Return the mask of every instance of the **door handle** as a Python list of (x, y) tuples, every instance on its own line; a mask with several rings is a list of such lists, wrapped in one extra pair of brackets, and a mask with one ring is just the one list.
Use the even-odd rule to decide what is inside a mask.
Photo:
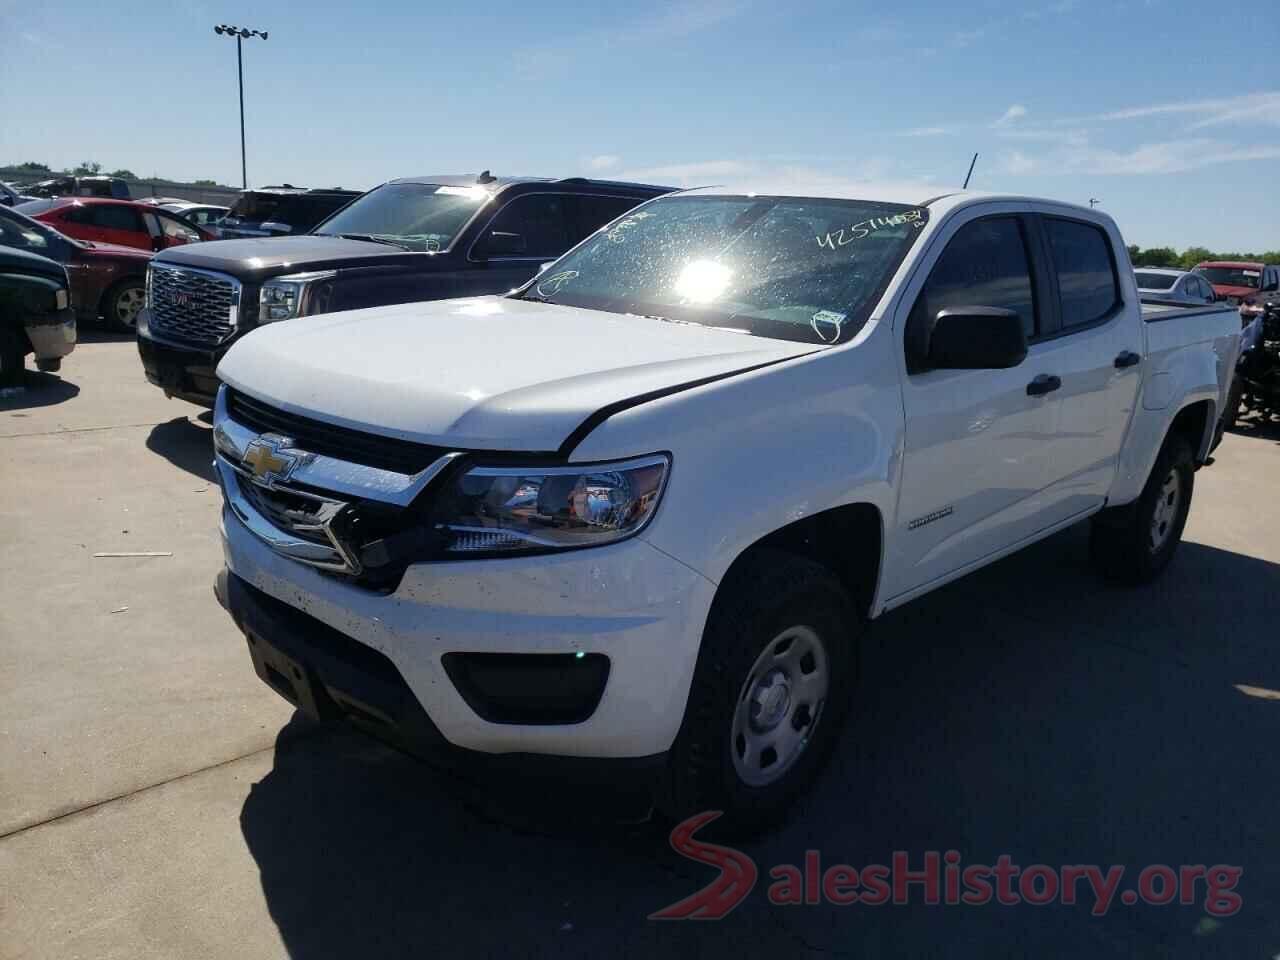
[(1047, 394), (1061, 388), (1061, 378), (1055, 375), (1042, 374), (1037, 376), (1027, 385), (1026, 392), (1028, 396), (1039, 396)]
[(1135, 352), (1126, 350), (1122, 352), (1115, 358), (1114, 365), (1117, 369), (1124, 369), (1138, 364), (1141, 360), (1141, 356)]

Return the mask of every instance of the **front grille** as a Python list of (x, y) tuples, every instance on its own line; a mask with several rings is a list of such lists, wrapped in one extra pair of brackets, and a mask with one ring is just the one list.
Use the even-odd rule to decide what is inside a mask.
[(311, 452), (399, 473), (413, 475), (428, 467), (448, 451), (442, 448), (378, 435), (338, 426), (290, 413), (228, 388), (227, 393), (227, 409), (230, 419), (258, 433), (277, 433), (293, 438), (297, 447)]
[(245, 479), (240, 485), (241, 493), (254, 507), (277, 528), (309, 542), (331, 546), (331, 542), (320, 527), (320, 522), (316, 515), (317, 501), (278, 489), (268, 489)]
[(213, 345), (221, 343), (233, 334), (232, 309), (239, 306), (240, 283), (232, 277), (152, 263), (151, 270), (150, 305), (152, 326), (164, 334), (192, 342)]

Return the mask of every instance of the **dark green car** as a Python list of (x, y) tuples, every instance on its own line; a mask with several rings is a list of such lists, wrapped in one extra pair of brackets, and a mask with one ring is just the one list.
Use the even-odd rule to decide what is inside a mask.
[(73, 350), (76, 342), (76, 327), (67, 274), (62, 265), (43, 257), (10, 247), (0, 247), (0, 389), (22, 386), (25, 356), (33, 353), (39, 370), (53, 372), (60, 368), (62, 358)]

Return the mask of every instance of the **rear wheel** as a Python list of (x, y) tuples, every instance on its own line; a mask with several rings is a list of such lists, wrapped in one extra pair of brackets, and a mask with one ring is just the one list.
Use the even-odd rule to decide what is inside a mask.
[(719, 833), (752, 832), (777, 821), (813, 781), (837, 740), (851, 696), (861, 622), (840, 582), (822, 565), (784, 552), (762, 550), (744, 559), (720, 587), (705, 630), (682, 726), (670, 754), (667, 780), (658, 806), (677, 819), (708, 810), (725, 811), (717, 826)]
[(1167, 438), (1140, 497), (1135, 503), (1103, 511), (1092, 522), (1090, 544), (1091, 557), (1095, 565), (1108, 578), (1131, 584), (1148, 583), (1161, 573), (1171, 560), (1181, 538), (1189, 511), (1194, 485), (1194, 462), (1190, 445), (1184, 437), (1175, 434)]
[(103, 314), (106, 324), (110, 329), (122, 332), (132, 332), (136, 330), (137, 316), (145, 302), (145, 287), (143, 281), (135, 278), (119, 282), (108, 291), (103, 300)]

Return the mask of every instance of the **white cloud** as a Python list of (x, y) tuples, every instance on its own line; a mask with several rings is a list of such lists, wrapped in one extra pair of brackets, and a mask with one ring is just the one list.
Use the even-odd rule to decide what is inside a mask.
[(1004, 113), (992, 126), (1001, 127), (1007, 126), (1026, 116), (1028, 112), (1027, 108), (1021, 104), (1012, 104)]
[(1140, 145), (1132, 150), (1119, 150), (1095, 147), (1071, 148), (1034, 156), (1015, 151), (1004, 156), (1002, 165), (1006, 172), (1014, 174), (1043, 173), (1075, 173), (1093, 175), (1155, 175), (1179, 173), (1222, 164), (1258, 160), (1280, 159), (1280, 145), (1247, 146), (1206, 138), (1188, 138)]
[(907, 137), (933, 137), (946, 135), (952, 131), (950, 128), (942, 126), (934, 126), (930, 127), (920, 127), (902, 131), (897, 135)]
[(1195, 129), (1216, 125), (1245, 122), (1280, 126), (1280, 90), (1222, 98), (1214, 98), (1178, 101), (1123, 109), (1103, 114), (1097, 119), (1112, 121), (1174, 115), (1202, 115), (1190, 128)]
[(1021, 151), (1016, 150), (1004, 156), (1002, 166), (1005, 172), (1015, 175), (1021, 175), (1035, 172), (1037, 165), (1036, 161)]
[(601, 154), (586, 158), (585, 164), (590, 170), (598, 172), (606, 171), (617, 167), (621, 160), (619, 156), (611, 154)]

